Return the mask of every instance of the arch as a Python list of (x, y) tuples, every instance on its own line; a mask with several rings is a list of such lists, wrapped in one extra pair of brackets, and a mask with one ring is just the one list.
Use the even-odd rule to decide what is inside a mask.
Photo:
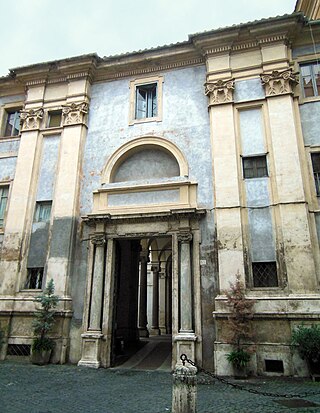
[(180, 176), (188, 176), (188, 165), (184, 155), (173, 143), (165, 139), (158, 137), (144, 137), (135, 139), (125, 144), (115, 151), (108, 161), (102, 173), (102, 184), (107, 184), (113, 182), (113, 178), (120, 165), (133, 154), (141, 150), (153, 148), (161, 150), (170, 154), (177, 161), (179, 168)]

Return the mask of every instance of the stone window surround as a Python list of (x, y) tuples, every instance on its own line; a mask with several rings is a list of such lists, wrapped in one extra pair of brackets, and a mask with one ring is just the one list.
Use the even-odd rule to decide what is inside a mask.
[[(157, 76), (147, 77), (131, 80), (129, 84), (130, 92), (129, 125), (140, 124), (138, 123), (154, 122), (158, 122), (162, 121), (162, 111), (163, 91), (163, 87), (164, 77), (161, 75)], [(149, 85), (147, 84), (157, 84), (157, 116), (152, 117), (148, 118), (138, 119), (135, 118), (136, 100), (136, 90), (137, 86)]]
[(21, 110), (23, 106), (23, 102), (21, 101), (17, 101), (19, 102), (11, 102), (3, 105), (0, 109), (0, 139), (14, 139), (19, 137), (21, 133), (21, 129), (18, 135), (10, 136), (5, 136), (5, 131), (8, 114), (9, 112), (14, 111), (19, 111)]

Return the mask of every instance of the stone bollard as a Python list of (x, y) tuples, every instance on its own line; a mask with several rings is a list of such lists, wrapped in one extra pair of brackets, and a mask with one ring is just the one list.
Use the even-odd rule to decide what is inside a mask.
[(196, 413), (196, 404), (197, 386), (196, 377), (197, 369), (193, 366), (177, 365), (173, 374), (173, 384), (172, 407), (172, 413)]

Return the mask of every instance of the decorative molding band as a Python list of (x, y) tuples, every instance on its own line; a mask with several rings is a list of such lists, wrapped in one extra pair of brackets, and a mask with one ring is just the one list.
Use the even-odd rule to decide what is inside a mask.
[(64, 76), (59, 78), (49, 79), (47, 82), (47, 84), (52, 84), (66, 82), (68, 80), (66, 76)]
[(86, 124), (86, 116), (88, 112), (89, 108), (88, 103), (86, 102), (76, 103), (72, 103), (67, 105), (63, 105), (62, 107), (62, 111), (64, 119), (63, 125), (65, 126), (69, 125), (82, 124), (80, 123)]
[(30, 86), (43, 85), (46, 83), (46, 79), (42, 78), (44, 79), (31, 80), (26, 82), (26, 86)]
[(293, 88), (299, 81), (298, 75), (291, 70), (293, 69), (287, 69), (280, 72), (276, 70), (272, 71), (272, 73), (266, 73), (260, 75), (262, 84), (265, 89), (266, 96), (274, 96), (286, 94), (293, 93)]
[[(182, 67), (195, 65), (204, 64), (204, 61), (202, 57), (197, 58), (184, 61), (172, 63), (169, 63), (165, 65), (159, 65), (141, 69), (136, 69), (128, 71), (122, 72), (118, 72), (113, 74), (109, 74), (105, 77), (108, 79), (114, 79), (133, 76), (138, 75), (142, 75), (150, 73)], [(97, 72), (97, 80), (101, 80), (99, 75)], [(101, 78), (106, 79), (102, 74)]]
[(99, 246), (101, 247), (105, 245), (106, 243), (106, 239), (105, 234), (94, 234), (92, 238), (91, 239), (91, 243), (95, 245), (95, 246)]
[(209, 82), (205, 83), (205, 95), (209, 97), (209, 107), (215, 105), (230, 103), (233, 101), (234, 79), (223, 80), (219, 80), (214, 82)]
[(280, 35), (271, 36), (267, 37), (261, 38), (258, 40), (259, 44), (271, 43), (279, 41), (288, 40), (287, 36), (286, 34), (282, 34)]
[(218, 53), (231, 51), (232, 47), (233, 46), (229, 45), (227, 46), (221, 46), (205, 50), (204, 54), (205, 56), (213, 54), (217, 54)]
[(39, 109), (34, 109), (22, 110), (20, 113), (20, 120), (22, 127), (22, 131), (32, 130), (36, 130), (40, 128), (40, 124), (43, 117), (44, 112), (43, 108), (37, 108)]

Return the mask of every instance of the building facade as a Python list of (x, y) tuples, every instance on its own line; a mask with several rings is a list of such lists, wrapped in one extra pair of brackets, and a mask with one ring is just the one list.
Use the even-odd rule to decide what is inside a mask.
[(56, 343), (52, 362), (70, 362), (92, 367), (114, 366), (119, 351), (147, 336), (163, 335), (172, 337), (172, 368), (184, 352), (199, 364), (224, 376), (233, 373), (225, 355), (231, 350), (225, 292), (238, 274), (245, 285), (247, 296), (255, 300), (253, 320), (256, 350), (249, 367), (254, 374), (306, 375), (306, 367), (290, 344), (292, 330), (298, 325), (319, 323), (320, 145), (318, 126), (320, 115), (319, 45), (320, 23), (297, 13), (192, 35), (187, 42), (119, 56), (102, 58), (92, 54), (14, 69), (0, 80), (0, 320), (6, 336), (2, 359), (13, 352), (28, 349), (32, 341), (32, 320), (35, 307), (34, 298), (52, 277), (60, 300), (53, 337)]

